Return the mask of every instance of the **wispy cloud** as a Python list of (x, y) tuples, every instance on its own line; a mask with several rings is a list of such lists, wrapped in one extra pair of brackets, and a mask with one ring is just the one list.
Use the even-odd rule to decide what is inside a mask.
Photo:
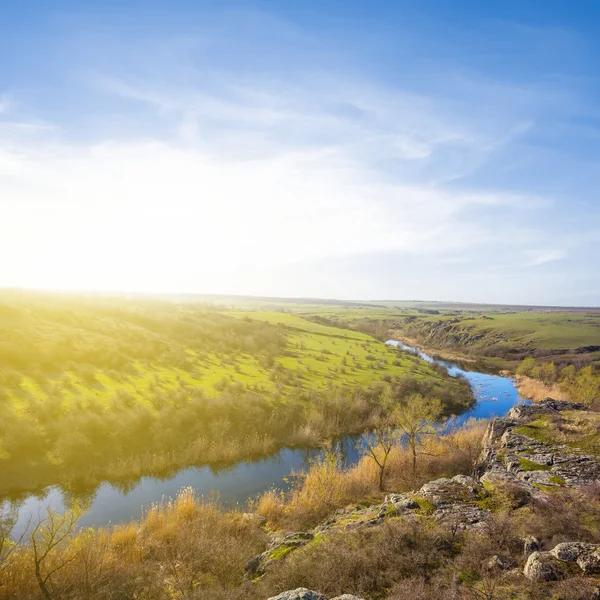
[(532, 267), (537, 266), (556, 261), (564, 259), (566, 256), (566, 251), (559, 249), (549, 249), (545, 250), (544, 249), (540, 250), (531, 252), (531, 258), (527, 264), (527, 265)]

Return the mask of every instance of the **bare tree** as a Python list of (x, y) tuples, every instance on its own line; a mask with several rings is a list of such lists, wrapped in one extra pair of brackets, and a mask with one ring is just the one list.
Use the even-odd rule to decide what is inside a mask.
[(378, 478), (379, 491), (384, 491), (384, 478), (387, 462), (391, 451), (397, 440), (397, 436), (393, 428), (389, 427), (384, 427), (365, 437), (363, 441), (364, 453), (372, 459), (379, 469)]
[(417, 466), (417, 458), (419, 454), (424, 454), (421, 448), (423, 441), (426, 436), (438, 434), (433, 424), (439, 417), (441, 413), (441, 402), (437, 399), (426, 399), (420, 394), (413, 394), (399, 407), (394, 412), (393, 419), (398, 429), (403, 433), (405, 437), (412, 456), (412, 476), (414, 481), (416, 476)]
[(45, 517), (38, 513), (38, 520), (30, 536), (33, 552), (35, 576), (43, 596), (48, 600), (52, 600), (52, 576), (76, 558), (76, 554), (72, 552), (62, 552), (60, 546), (72, 533), (78, 520), (84, 512), (83, 506), (75, 503), (70, 509), (61, 514), (49, 508)]

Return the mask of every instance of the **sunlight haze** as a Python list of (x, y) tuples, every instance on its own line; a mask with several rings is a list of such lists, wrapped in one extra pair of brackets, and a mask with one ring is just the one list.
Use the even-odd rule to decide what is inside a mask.
[(301, 3), (189, 3), (185, 18), (152, 1), (143, 8), (107, 6), (100, 13), (90, 4), (32, 2), (36, 9), (27, 19), (16, 7), (5, 5), (0, 34), (0, 286), (59, 289), (221, 293), (350, 298), (411, 298), (561, 304), (600, 304), (600, 282), (594, 258), (599, 251), (597, 67), (592, 57), (599, 44), (591, 27), (577, 13), (551, 9), (533, 24), (526, 10), (513, 18), (509, 4), (452, 11), (440, 3), (382, 3), (370, 12), (365, 3)]

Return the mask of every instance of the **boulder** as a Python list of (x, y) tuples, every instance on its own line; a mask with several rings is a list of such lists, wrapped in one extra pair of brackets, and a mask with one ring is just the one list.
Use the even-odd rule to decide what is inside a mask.
[(428, 499), (431, 503), (437, 507), (458, 502), (469, 502), (477, 499), (485, 493), (483, 486), (472, 478), (464, 475), (460, 475), (451, 479), (447, 478), (442, 478), (428, 482), (422, 486), (417, 495)]
[(268, 599), (269, 600), (327, 600), (325, 596), (318, 592), (310, 590), (306, 588), (296, 588), (298, 589), (286, 591), (279, 594)]
[(531, 554), (527, 560), (524, 568), (523, 573), (530, 581), (556, 581), (565, 578), (565, 571), (561, 562), (557, 559), (549, 552), (542, 552), (536, 551)]
[(354, 595), (348, 594), (343, 594), (341, 595), (336, 597), (331, 600), (363, 600), (363, 599)]
[(393, 505), (398, 511), (418, 509), (419, 505), (411, 498), (407, 497), (403, 497), (403, 498), (397, 501), (392, 503)]
[(571, 562), (576, 562), (580, 556), (593, 551), (599, 547), (598, 545), (580, 542), (567, 542), (565, 543), (561, 543), (555, 546), (550, 552), (553, 556), (562, 561)]
[(580, 542), (567, 542), (559, 544), (553, 548), (550, 552), (553, 556), (559, 560), (567, 562), (576, 562), (582, 571), (584, 575), (591, 575), (600, 573), (600, 545)]
[(539, 539), (534, 536), (526, 536), (523, 540), (524, 556), (528, 556), (532, 553), (541, 549), (541, 544)]
[(490, 571), (499, 571), (508, 570), (511, 566), (510, 562), (504, 558), (497, 555), (494, 555), (484, 562), (483, 566), (485, 570)]

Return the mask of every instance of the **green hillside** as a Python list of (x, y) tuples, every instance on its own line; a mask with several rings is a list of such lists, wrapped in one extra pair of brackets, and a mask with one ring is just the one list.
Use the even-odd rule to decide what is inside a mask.
[(58, 481), (77, 488), (95, 485), (103, 479), (131, 481), (145, 473), (166, 473), (185, 464), (224, 463), (271, 452), (281, 445), (319, 444), (336, 436), (374, 426), (389, 407), (390, 390), (396, 399), (414, 390), (444, 399), (448, 412), (458, 412), (472, 400), (467, 387), (412, 356), (403, 354), (364, 333), (319, 324), (295, 315), (264, 311), (225, 311), (205, 304), (136, 299), (5, 293), (0, 302), (0, 493), (38, 488)]

